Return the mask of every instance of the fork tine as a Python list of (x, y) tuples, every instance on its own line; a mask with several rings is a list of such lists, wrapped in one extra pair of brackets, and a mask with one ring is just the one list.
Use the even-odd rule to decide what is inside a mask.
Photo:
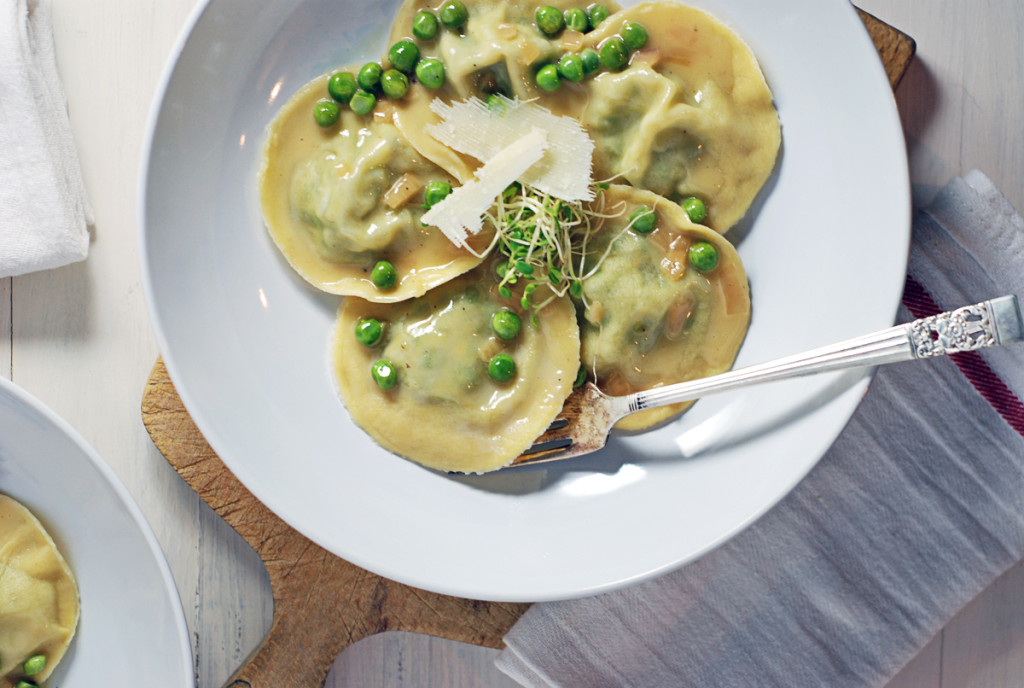
[(572, 438), (563, 437), (549, 441), (536, 443), (514, 459), (510, 466), (530, 465), (569, 457), (565, 456), (574, 444)]
[(607, 440), (607, 427), (595, 428), (593, 424), (594, 413), (599, 407), (600, 397), (604, 396), (593, 384), (589, 384), (574, 390), (567, 399), (559, 415), (528, 449), (514, 459), (510, 466), (529, 465), (568, 458), (596, 451), (604, 446)]
[(569, 423), (568, 419), (558, 416), (549, 426), (544, 433), (537, 437), (532, 445), (528, 448), (513, 461), (511, 465), (518, 465), (526, 463), (536, 463), (543, 459), (563, 452), (573, 445), (573, 439), (567, 433), (572, 431), (565, 431)]

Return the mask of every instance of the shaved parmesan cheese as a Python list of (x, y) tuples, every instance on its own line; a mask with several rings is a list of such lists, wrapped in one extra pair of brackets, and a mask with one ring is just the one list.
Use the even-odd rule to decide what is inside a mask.
[(486, 162), (503, 149), (514, 144), (536, 128), (546, 132), (549, 147), (542, 159), (517, 179), (541, 192), (568, 201), (592, 200), (594, 196), (591, 180), (594, 144), (578, 121), (573, 118), (555, 115), (545, 108), (533, 103), (506, 99), (498, 95), (504, 107), (491, 109), (475, 96), (464, 101), (448, 104), (439, 99), (432, 101), (430, 108), (442, 119), (440, 123), (426, 126), (427, 133), (457, 151)]
[(512, 183), (522, 178), (523, 174), (541, 159), (548, 147), (548, 137), (542, 129), (533, 129), (514, 143), (500, 150), (475, 172), (476, 179), (455, 189), (446, 198), (429, 209), (421, 218), (424, 223), (436, 226), (457, 246), (464, 247), (469, 235), (478, 233), (482, 227), (483, 216), (494, 203), (496, 198)]

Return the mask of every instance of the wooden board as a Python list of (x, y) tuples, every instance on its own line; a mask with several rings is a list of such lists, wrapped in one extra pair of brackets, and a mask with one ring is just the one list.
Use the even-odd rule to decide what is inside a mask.
[[(415, 589), (370, 573), (331, 554), (292, 529), (253, 496), (224, 465), (204, 439), (181, 402), (162, 362), (158, 360), (144, 390), (141, 415), (153, 442), (184, 480), (255, 549), (267, 568), (274, 599), (273, 621), (266, 639), (226, 684), (230, 688), (285, 686), (313, 688), (323, 685), (332, 662), (344, 648), (370, 635), (389, 630), (413, 631), (494, 648), (501, 647), (502, 638), (529, 605), (468, 600)], [(881, 57), (891, 84), (896, 87), (916, 51), (913, 39), (858, 9)]]

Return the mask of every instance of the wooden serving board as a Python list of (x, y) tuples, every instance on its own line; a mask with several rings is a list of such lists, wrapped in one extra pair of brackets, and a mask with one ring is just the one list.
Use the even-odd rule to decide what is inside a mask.
[[(389, 630), (413, 631), (498, 649), (506, 632), (530, 605), (469, 600), (418, 590), (376, 575), (334, 556), (291, 528), (254, 497), (223, 464), (196, 427), (177, 394), (162, 361), (158, 360), (146, 385), (141, 406), (143, 421), (154, 443), (183, 479), (256, 550), (268, 570), (274, 603), (272, 627), (261, 645), (227, 683), (226, 688), (266, 688), (281, 686), (315, 688), (323, 685), (332, 662), (346, 647), (370, 635)], [(916, 52), (913, 39), (858, 9), (879, 52), (893, 88), (898, 83)]]

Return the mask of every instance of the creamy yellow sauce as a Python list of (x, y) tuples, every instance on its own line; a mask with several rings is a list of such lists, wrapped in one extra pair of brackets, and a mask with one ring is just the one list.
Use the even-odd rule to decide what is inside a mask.
[[(318, 288), (346, 296), (339, 310), (332, 353), (339, 393), (355, 423), (388, 450), (442, 471), (487, 472), (511, 462), (558, 414), (581, 364), (604, 391), (621, 394), (723, 372), (732, 365), (751, 319), (747, 278), (735, 249), (722, 235), (746, 214), (774, 168), (782, 133), (770, 90), (753, 54), (736, 33), (704, 12), (669, 1), (647, 3), (623, 10), (608, 2), (612, 15), (592, 32), (542, 35), (533, 21), (537, 4), (513, 0), (464, 0), (470, 18), (460, 30), (440, 29), (437, 38), (418, 42), (421, 58), (438, 57), (446, 66), (446, 84), (433, 91), (414, 81), (403, 99), (379, 98), (373, 115), (357, 116), (343, 106), (340, 123), (324, 129), (313, 121), (312, 106), (326, 95), (326, 75), (309, 84), (287, 103), (269, 129), (260, 179), (263, 212), (271, 237), (295, 270)], [(585, 281), (581, 297), (559, 296), (541, 312), (537, 328), (525, 324), (515, 342), (499, 341), (488, 328), (489, 313), (517, 305), (521, 291), (506, 299), (496, 294), (493, 264), (456, 247), (435, 228), (423, 226), (420, 196), (399, 190), (407, 202), (394, 203), (394, 188), (444, 178), (454, 186), (471, 181), (483, 161), (453, 150), (427, 133), (440, 119), (429, 107), (434, 99), (451, 102), (498, 92), (576, 119), (594, 142), (593, 179), (614, 181), (596, 206), (608, 211), (583, 262), (605, 254), (601, 268)], [(534, 83), (537, 69), (564, 54), (599, 46), (630, 20), (646, 27), (649, 40), (620, 71), (601, 70), (578, 83), (563, 81), (557, 92), (545, 92)], [(439, 0), (405, 0), (394, 20), (388, 46), (410, 37), (413, 18), (419, 9), (439, 10)], [(618, 429), (643, 430), (681, 413), (688, 403), (636, 414), (619, 422)], [(687, 249), (695, 240), (713, 243), (721, 257), (716, 268), (703, 274), (687, 262)], [(487, 377), (487, 360), (498, 350), (513, 354), (519, 370), (513, 380), (501, 384)], [(634, 207), (654, 206), (658, 227), (645, 237), (623, 230)], [(369, 270), (379, 258), (393, 262), (401, 279), (397, 287), (383, 292), (369, 281)], [(357, 322), (367, 316), (385, 321), (385, 338), (370, 348), (353, 336)], [(398, 385), (383, 391), (369, 371), (382, 358), (398, 368)], [(692, 223), (677, 203), (691, 195), (706, 201), (708, 214), (702, 225)], [(484, 251), (493, 235), (486, 231), (472, 241), (475, 253)], [(555, 8), (588, 7), (572, 0), (553, 0)]]
[[(78, 591), (73, 574), (51, 538), (33, 514), (17, 501), (5, 495), (0, 495), (0, 688), (10, 688), (25, 678), (41, 683), (52, 673), (64, 655), (75, 633), (79, 612)], [(46, 655), (46, 665), (42, 672), (28, 677), (22, 669), (25, 660), (37, 654)]]

